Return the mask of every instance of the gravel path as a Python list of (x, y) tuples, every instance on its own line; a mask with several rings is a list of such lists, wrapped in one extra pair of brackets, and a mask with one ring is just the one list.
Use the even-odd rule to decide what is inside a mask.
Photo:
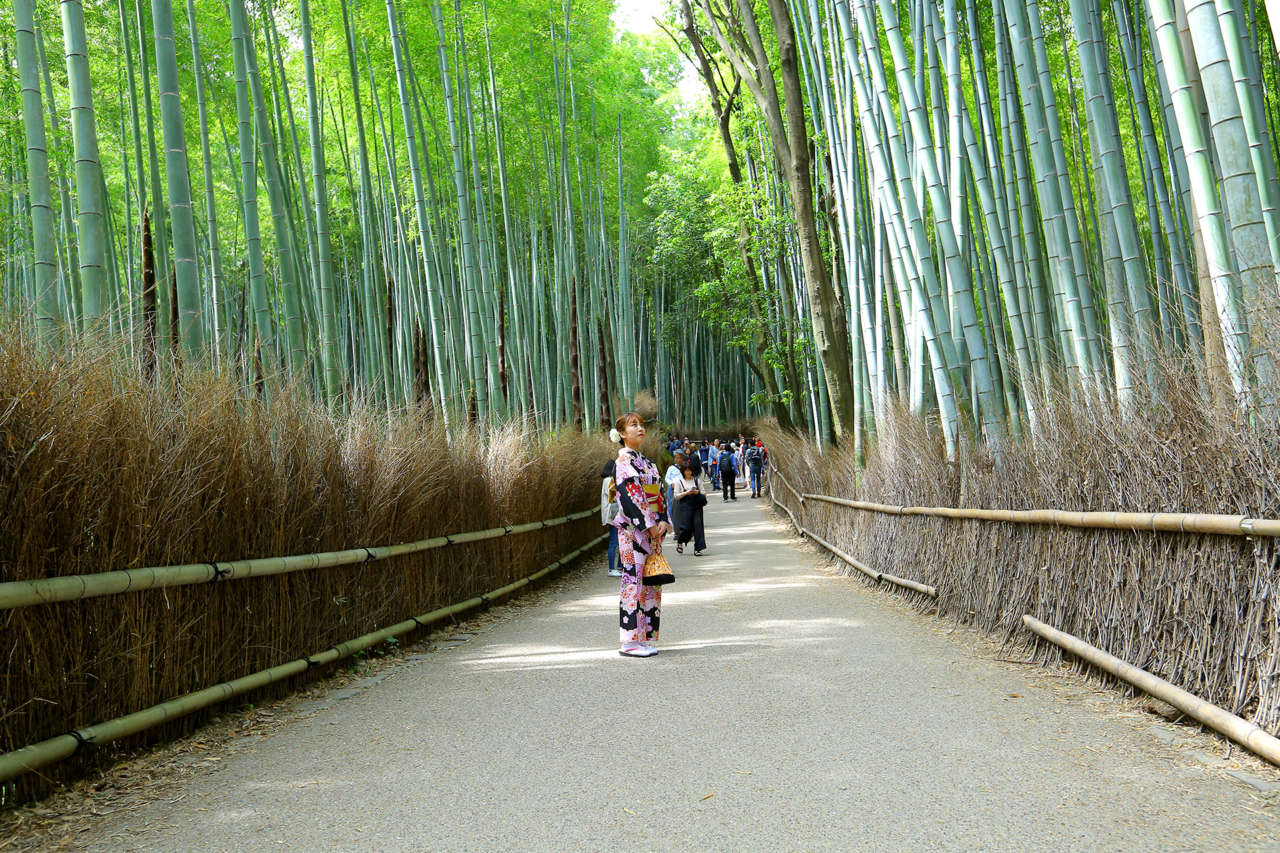
[(1280, 802), (1210, 765), (1217, 757), (1181, 746), (1186, 737), (1075, 679), (996, 661), (972, 637), (835, 571), (774, 521), (761, 502), (744, 497), (733, 504), (715, 499), (707, 508), (708, 556), (670, 555), (679, 579), (665, 593), (662, 652), (649, 660), (616, 655), (617, 584), (598, 561), (516, 608), (516, 616), (458, 636), (450, 649), (410, 658), (344, 698), (298, 706), (275, 732), (194, 773), (163, 800), (103, 817), (76, 839), (81, 848), (98, 851), (421, 850), (684, 850), (1129, 849), (1280, 850)]

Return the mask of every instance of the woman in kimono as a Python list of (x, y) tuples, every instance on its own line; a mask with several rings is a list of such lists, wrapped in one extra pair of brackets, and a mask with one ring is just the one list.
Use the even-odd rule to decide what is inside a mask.
[(643, 585), (645, 559), (651, 553), (660, 552), (662, 541), (672, 529), (667, 511), (662, 478), (655, 464), (641, 453), (639, 448), (644, 436), (643, 421), (638, 414), (630, 412), (621, 416), (616, 423), (616, 437), (622, 446), (616, 460), (615, 475), (620, 511), (612, 523), (618, 530), (618, 552), (622, 575), (620, 591), (620, 655), (645, 658), (656, 654), (659, 634), (661, 587)]

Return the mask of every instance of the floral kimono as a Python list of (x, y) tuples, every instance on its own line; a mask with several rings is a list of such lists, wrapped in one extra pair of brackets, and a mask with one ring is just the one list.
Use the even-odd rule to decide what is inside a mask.
[(617, 457), (615, 478), (621, 510), (613, 521), (619, 532), (619, 560), (622, 571), (620, 594), (620, 639), (621, 643), (657, 642), (659, 634), (661, 586), (646, 586), (642, 583), (645, 557), (653, 550), (646, 530), (668, 519), (662, 478), (655, 464), (637, 451), (624, 447)]

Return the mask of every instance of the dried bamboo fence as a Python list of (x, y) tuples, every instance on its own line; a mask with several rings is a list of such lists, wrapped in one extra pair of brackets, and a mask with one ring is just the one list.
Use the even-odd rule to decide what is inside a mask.
[[(257, 582), (277, 575), (295, 593), (302, 587), (332, 589), (330, 571), (290, 578), (286, 576), (318, 570), (358, 566), (359, 576), (350, 590), (376, 590), (381, 596), (400, 588), (389, 605), (403, 615), (417, 596), (407, 596), (402, 580), (414, 570), (405, 561), (433, 550), (537, 534), (546, 540), (529, 547), (491, 546), (478, 554), (458, 554), (467, 563), (497, 556), (503, 562), (486, 572), (490, 577), (507, 578), (518, 557), (561, 549), (582, 536), (585, 520), (598, 532), (598, 506), (552, 519), (444, 535), (408, 543), (284, 557), (156, 567), (0, 583), (0, 611), (43, 606), (65, 607), (108, 596), (168, 588), (190, 595), (206, 597), (214, 608), (227, 602), (223, 592), (241, 585), (246, 593)], [(598, 535), (536, 572), (487, 591), (335, 644), (320, 653), (302, 654), (277, 645), (269, 648), (289, 660), (86, 727), (83, 716), (94, 711), (86, 707), (75, 725), (66, 726), (66, 716), (36, 701), (46, 728), (60, 733), (0, 755), (0, 783), (76, 755), (81, 763), (70, 762), (52, 778), (68, 778), (106, 755), (97, 748), (132, 735), (172, 731), (174, 723), (218, 703), (275, 684), (285, 684), (288, 691), (323, 670), (315, 669), (507, 595), (567, 564), (604, 540)], [(350, 626), (390, 620), (383, 616), (355, 621), (340, 613), (335, 624), (318, 625), (320, 641), (338, 631), (350, 633)], [(51, 776), (21, 777), (10, 794), (13, 799), (44, 789)], [(239, 647), (241, 660), (257, 662), (261, 656)], [(351, 599), (333, 595), (334, 604), (349, 604)], [(222, 647), (238, 648), (234, 639), (227, 637)], [(11, 730), (0, 743), (14, 745)], [(368, 564), (393, 559), (385, 568)]]
[[(774, 444), (769, 492), (772, 502), (786, 513), (798, 532), (817, 542), (873, 581), (889, 580), (937, 604), (938, 612), (1030, 643), (1029, 635), (1014, 633), (1020, 625), (1054, 645), (1036, 647), (1038, 656), (1064, 651), (1166, 702), (1276, 764), (1280, 764), (1280, 741), (1269, 733), (1280, 717), (1280, 613), (1273, 592), (1277, 578), (1274, 537), (1280, 536), (1280, 521), (1231, 514), (1086, 512), (897, 505), (841, 498), (804, 490), (777, 467), (778, 449)], [(892, 566), (931, 583), (905, 582), (879, 569)], [(1216, 579), (1202, 572), (1206, 554), (1220, 561)], [(1176, 572), (1177, 561), (1190, 556), (1188, 571)], [(1217, 647), (1205, 637), (1212, 631), (1224, 638)]]
[[(301, 675), (313, 667), (327, 665), (401, 636), (501, 598), (568, 564), (605, 540), (606, 536), (599, 536), (538, 571), (484, 594), (418, 615), (312, 654), (169, 700), (131, 714), (59, 735), (0, 756), (0, 781), (4, 781), (72, 756), (89, 747), (97, 747), (126, 736), (139, 733), (251, 691)], [(508, 527), (447, 537), (438, 545), (432, 540), (400, 546), (400, 553), (413, 553), (431, 548), (557, 526), (597, 514), (600, 510), (594, 507), (582, 513), (523, 526), (523, 531)], [(146, 577), (175, 580), (180, 573), (148, 568)], [(333, 555), (303, 555), (309, 557), (328, 559), (327, 566), (342, 565)], [(244, 561), (268, 566), (281, 565), (282, 560)], [(85, 598), (106, 593), (85, 589), (80, 597)], [(345, 558), (347, 564), (361, 560), (353, 555)], [(367, 560), (379, 549), (359, 549), (368, 552)]]

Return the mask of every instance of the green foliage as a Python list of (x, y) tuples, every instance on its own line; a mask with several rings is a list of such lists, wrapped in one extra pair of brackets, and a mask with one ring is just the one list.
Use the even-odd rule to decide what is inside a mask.
[[(651, 260), (684, 285), (681, 300), (686, 315), (696, 315), (711, 328), (723, 334), (728, 343), (759, 358), (772, 368), (783, 368), (790, 359), (807, 359), (813, 350), (797, 330), (779, 333), (779, 288), (766, 285), (760, 273), (761, 267), (775, 265), (787, 252), (787, 237), (793, 226), (789, 209), (773, 204), (764, 191), (746, 184), (733, 185), (723, 167), (713, 171), (700, 152), (665, 149), (664, 170), (652, 173), (645, 200), (652, 211), (650, 223)], [(757, 404), (768, 400), (763, 390), (752, 399)]]

